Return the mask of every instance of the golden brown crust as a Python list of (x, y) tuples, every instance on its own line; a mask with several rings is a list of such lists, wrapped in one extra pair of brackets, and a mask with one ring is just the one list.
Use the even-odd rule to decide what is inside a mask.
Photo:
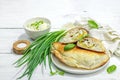
[[(62, 62), (67, 65), (72, 67), (76, 67), (77, 68), (90, 70), (95, 69), (103, 65), (109, 60), (109, 56), (107, 54), (103, 53), (95, 52), (87, 50), (86, 50), (76, 47), (71, 50), (67, 51), (64, 51), (64, 46), (66, 45), (57, 42), (55, 43), (53, 43), (52, 53)], [(95, 61), (98, 61), (98, 63), (94, 61), (96, 60), (94, 59), (98, 59)], [(99, 58), (94, 58), (97, 57)], [(86, 59), (86, 63), (85, 61)]]

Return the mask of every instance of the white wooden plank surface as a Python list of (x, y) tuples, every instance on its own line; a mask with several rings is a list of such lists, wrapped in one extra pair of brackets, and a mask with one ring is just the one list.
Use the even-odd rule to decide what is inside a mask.
[(0, 27), (3, 28), (13, 28), (11, 27), (17, 28), (21, 28), (24, 22), (28, 19), (35, 17), (46, 17), (50, 19), (53, 25), (61, 23), (64, 19), (61, 20), (61, 16), (62, 18), (66, 15), (71, 14), (85, 14), (93, 18), (98, 20), (103, 23), (108, 24), (116, 28), (116, 30), (119, 29), (120, 26), (118, 25), (117, 25), (120, 21), (120, 9), (119, 5), (120, 1), (118, 0), (89, 0), (91, 1), (87, 0), (51, 0), (53, 1), (49, 0), (0, 0)]
[(0, 53), (11, 53), (12, 50), (11, 50), (14, 42), (20, 39), (28, 39), (29, 38), (25, 33), (23, 29), (0, 29), (0, 39), (1, 37), (0, 41), (0, 45), (1, 43), (0, 48)]

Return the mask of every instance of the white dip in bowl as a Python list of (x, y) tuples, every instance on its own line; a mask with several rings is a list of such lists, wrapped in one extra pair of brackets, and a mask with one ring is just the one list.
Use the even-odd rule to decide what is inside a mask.
[(24, 26), (25, 31), (30, 38), (35, 39), (44, 34), (49, 32), (51, 27), (51, 23), (50, 20), (46, 19), (48, 18), (37, 17), (35, 18), (33, 18), (26, 21), (23, 26)]

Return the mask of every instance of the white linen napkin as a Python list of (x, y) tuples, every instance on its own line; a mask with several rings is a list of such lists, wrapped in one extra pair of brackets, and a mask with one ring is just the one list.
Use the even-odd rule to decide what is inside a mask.
[(106, 49), (109, 53), (114, 54), (118, 56), (120, 56), (120, 51), (119, 53), (120, 49), (119, 51), (120, 47), (120, 37), (116, 31), (112, 30), (113, 29), (108, 26), (104, 26), (103, 28), (96, 29), (92, 29), (90, 30), (90, 34), (91, 36), (101, 40), (106, 48)]

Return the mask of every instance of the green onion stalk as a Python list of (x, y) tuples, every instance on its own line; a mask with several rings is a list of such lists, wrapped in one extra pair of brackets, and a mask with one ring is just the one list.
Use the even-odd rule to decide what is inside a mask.
[(29, 47), (23, 52), (24, 55), (13, 64), (16, 64), (16, 67), (20, 67), (24, 65), (25, 67), (26, 65), (26, 68), (24, 72), (18, 79), (20, 79), (26, 76), (28, 76), (28, 80), (30, 80), (33, 73), (37, 66), (43, 63), (44, 61), (44, 66), (46, 66), (46, 58), (48, 55), (48, 60), (50, 71), (50, 73), (53, 73), (51, 65), (52, 61), (51, 58), (50, 54), (51, 56), (51, 47), (53, 42), (55, 42), (59, 41), (59, 40), (66, 32), (63, 30), (58, 31), (50, 32), (39, 37), (34, 41), (33, 41)]

